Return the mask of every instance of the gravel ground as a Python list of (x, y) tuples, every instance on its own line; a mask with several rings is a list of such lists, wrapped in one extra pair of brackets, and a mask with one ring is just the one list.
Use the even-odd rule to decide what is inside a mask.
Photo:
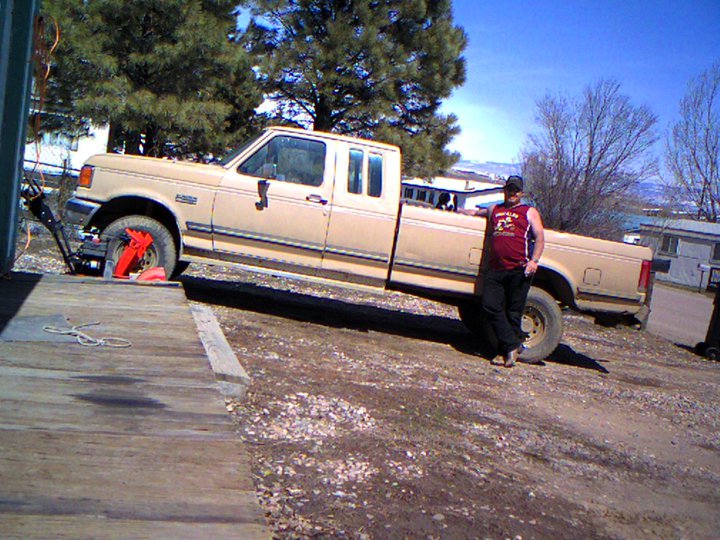
[[(246, 400), (226, 404), (252, 457), (257, 492), (276, 538), (513, 538), (717, 538), (720, 527), (720, 443), (718, 391), (720, 363), (705, 360), (663, 339), (627, 327), (607, 328), (595, 325), (590, 317), (569, 311), (564, 313), (565, 331), (561, 346), (541, 365), (519, 365), (511, 370), (491, 364), (448, 306), (396, 293), (375, 294), (310, 284), (213, 266), (193, 265), (182, 278), (189, 300), (211, 305), (238, 357), (253, 380)], [(36, 240), (16, 264), (16, 270), (51, 272), (64, 271), (48, 242)]]

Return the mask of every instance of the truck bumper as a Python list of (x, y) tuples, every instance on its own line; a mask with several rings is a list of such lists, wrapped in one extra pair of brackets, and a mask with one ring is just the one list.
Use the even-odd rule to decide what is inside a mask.
[(101, 205), (90, 201), (80, 199), (73, 197), (66, 203), (64, 216), (68, 223), (82, 227), (85, 227), (90, 221), (94, 215), (99, 209)]

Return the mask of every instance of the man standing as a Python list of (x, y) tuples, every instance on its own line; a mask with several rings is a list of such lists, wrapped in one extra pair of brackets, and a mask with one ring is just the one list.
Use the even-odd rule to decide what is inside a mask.
[(482, 305), (489, 322), (496, 334), (506, 367), (512, 367), (517, 361), (525, 337), (521, 327), (521, 322), (530, 286), (544, 248), (544, 230), (540, 214), (536, 209), (521, 202), (524, 192), (523, 179), (519, 176), (509, 176), (503, 189), (504, 203), (487, 209), (459, 210), (463, 214), (487, 217), (486, 235), (490, 235), (489, 248), (489, 266), (483, 277), (483, 290)]

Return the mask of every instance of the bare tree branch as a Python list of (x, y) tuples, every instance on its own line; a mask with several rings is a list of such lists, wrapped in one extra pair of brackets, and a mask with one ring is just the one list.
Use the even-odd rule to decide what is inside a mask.
[(656, 165), (651, 153), (652, 146), (658, 139), (654, 129), (658, 118), (646, 107), (633, 105), (628, 97), (621, 93), (619, 82), (612, 80), (603, 80), (587, 87), (580, 98), (571, 99), (561, 95), (547, 95), (538, 101), (536, 121), (540, 129), (530, 137), (523, 151), (523, 173), (528, 181), (529, 194), (542, 213), (546, 225), (554, 229), (608, 237), (621, 205), (622, 198), (634, 185), (656, 173)]
[(714, 222), (718, 221), (720, 208), (720, 61), (717, 61), (711, 68), (689, 83), (687, 92), (680, 104), (681, 118), (673, 125), (667, 141), (666, 152), (666, 163), (673, 176), (672, 182), (697, 210), (697, 217)]

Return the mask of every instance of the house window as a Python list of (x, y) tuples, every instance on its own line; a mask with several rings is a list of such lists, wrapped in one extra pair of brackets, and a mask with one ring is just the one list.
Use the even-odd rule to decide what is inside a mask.
[(672, 255), (677, 255), (678, 251), (678, 237), (670, 235), (663, 235), (661, 245), (660, 251), (665, 254)]
[(407, 187), (404, 190), (404, 198), (408, 199), (412, 199), (413, 197), (413, 188)]
[(713, 252), (712, 259), (716, 261), (720, 261), (720, 243), (715, 243), (713, 246)]

